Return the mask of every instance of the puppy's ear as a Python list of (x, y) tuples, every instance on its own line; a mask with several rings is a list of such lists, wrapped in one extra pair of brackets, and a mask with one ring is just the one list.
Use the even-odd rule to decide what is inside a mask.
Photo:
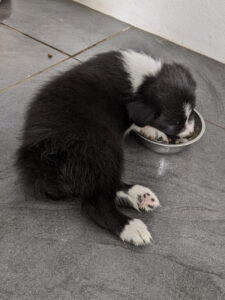
[(138, 126), (143, 127), (150, 124), (155, 118), (156, 112), (154, 108), (155, 107), (151, 107), (143, 102), (144, 101), (135, 101), (131, 102), (126, 105), (128, 113), (130, 120), (136, 124)]

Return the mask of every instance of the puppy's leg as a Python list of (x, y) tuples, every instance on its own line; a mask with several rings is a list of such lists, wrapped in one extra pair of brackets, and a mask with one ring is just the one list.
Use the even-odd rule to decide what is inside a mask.
[(136, 131), (142, 135), (146, 137), (151, 139), (152, 140), (161, 140), (162, 142), (169, 143), (168, 136), (167, 138), (166, 134), (155, 128), (150, 126), (140, 127), (134, 124), (133, 124), (130, 130), (132, 130)]
[(86, 199), (83, 201), (82, 208), (85, 213), (96, 223), (102, 227), (110, 231), (120, 237), (124, 242), (128, 242), (138, 246), (149, 244), (151, 240), (151, 235), (148, 230), (146, 226), (142, 221), (138, 219), (134, 219), (127, 216), (118, 211), (115, 205), (113, 198), (109, 199), (102, 195), (98, 195), (93, 199)]
[(121, 190), (117, 192), (116, 197), (115, 203), (119, 206), (126, 206), (131, 207), (139, 211), (148, 211), (152, 210), (160, 205), (159, 201), (156, 195), (149, 188), (139, 185), (134, 185), (122, 184), (121, 186)]

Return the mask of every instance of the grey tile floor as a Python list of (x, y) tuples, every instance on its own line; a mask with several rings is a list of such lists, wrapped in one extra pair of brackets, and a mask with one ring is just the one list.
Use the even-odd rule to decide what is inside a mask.
[[(196, 300), (225, 299), (225, 102), (225, 66), (219, 63), (169, 42), (77, 4), (68, 0), (32, 0), (8, 1), (4, 0), (0, 7), (0, 85), (0, 137), (1, 141), (0, 152), (0, 299), (26, 300), (41, 299), (75, 299), (86, 300), (119, 299), (169, 300), (181, 299)], [(137, 248), (123, 243), (81, 216), (79, 199), (75, 202), (69, 201), (52, 202), (36, 201), (24, 194), (19, 185), (13, 166), (14, 151), (18, 145), (25, 109), (38, 88), (54, 75), (75, 65), (99, 52), (118, 48), (131, 48), (147, 52), (169, 61), (174, 60), (185, 63), (193, 72), (198, 84), (198, 108), (205, 118), (207, 127), (206, 132), (202, 140), (187, 151), (176, 155), (164, 156), (151, 153), (130, 136), (125, 142), (125, 181), (136, 182), (151, 187), (158, 195), (163, 206), (152, 214), (138, 214), (129, 209), (128, 214), (141, 218), (147, 224), (154, 238), (154, 244), (144, 248)], [(48, 58), (48, 53), (52, 54), (53, 58)]]

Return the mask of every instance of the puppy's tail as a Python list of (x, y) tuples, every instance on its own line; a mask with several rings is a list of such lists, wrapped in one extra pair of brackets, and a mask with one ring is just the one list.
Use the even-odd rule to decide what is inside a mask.
[(15, 165), (19, 173), (19, 179), (21, 180), (24, 187), (27, 191), (36, 197), (47, 197), (56, 200), (62, 199), (70, 194), (69, 187), (60, 180), (59, 171), (58, 167), (60, 163), (55, 155), (51, 154), (47, 151), (43, 151), (43, 146), (41, 142), (40, 144), (33, 146), (26, 146), (22, 145), (19, 149), (16, 154), (16, 160)]

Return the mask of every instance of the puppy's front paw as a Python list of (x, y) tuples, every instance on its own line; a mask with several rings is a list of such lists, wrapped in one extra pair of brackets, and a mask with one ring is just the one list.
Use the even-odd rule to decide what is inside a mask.
[(149, 211), (152, 210), (157, 207), (160, 206), (159, 200), (155, 193), (150, 190), (150, 189), (140, 185), (133, 185), (128, 191), (129, 196), (132, 198), (132, 202), (135, 203), (139, 210), (145, 211)]
[(169, 142), (169, 140), (166, 134), (156, 129), (155, 130), (155, 139), (156, 141), (160, 141), (165, 143), (168, 144)]
[(140, 133), (144, 136), (154, 141), (160, 141), (165, 143), (169, 143), (169, 141), (167, 135), (159, 130), (153, 127), (149, 126), (144, 126), (146, 127), (141, 128)]
[(125, 226), (120, 235), (121, 240), (122, 240), (125, 242), (133, 243), (136, 246), (140, 246), (145, 245), (150, 243), (152, 238), (150, 233), (147, 228), (147, 227), (141, 220), (137, 219), (133, 219), (129, 221), (129, 224), (125, 225)]

